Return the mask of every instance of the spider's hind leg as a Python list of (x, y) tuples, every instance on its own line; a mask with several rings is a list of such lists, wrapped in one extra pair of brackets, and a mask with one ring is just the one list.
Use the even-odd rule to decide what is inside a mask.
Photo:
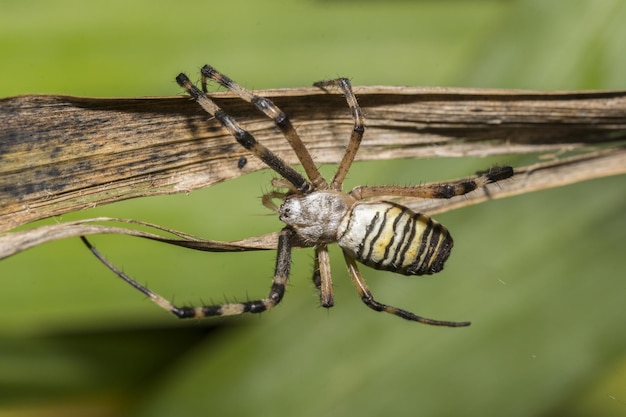
[(476, 172), (476, 175), (483, 180), (485, 184), (497, 182), (511, 177), (514, 175), (514, 169), (510, 166), (495, 166), (485, 170)]
[(512, 167), (508, 166), (496, 166), (488, 170), (478, 172), (476, 177), (449, 183), (420, 185), (416, 186), (357, 186), (348, 193), (357, 200), (368, 198), (386, 196), (409, 197), (439, 199), (447, 199), (466, 194), (492, 183), (507, 179), (514, 175), (514, 171)]
[(404, 319), (430, 325), (452, 327), (462, 327), (469, 326), (471, 322), (461, 322), (443, 321), (431, 319), (419, 316), (411, 312), (381, 303), (375, 300), (356, 265), (356, 261), (344, 251), (344, 255), (349, 272), (353, 282), (363, 302), (370, 308), (376, 311), (380, 311), (395, 315)]

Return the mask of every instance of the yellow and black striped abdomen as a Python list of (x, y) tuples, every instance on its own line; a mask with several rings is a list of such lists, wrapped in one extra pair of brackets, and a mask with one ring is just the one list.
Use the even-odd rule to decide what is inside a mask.
[(413, 211), (406, 207), (390, 202), (374, 202), (372, 203), (356, 203), (342, 221), (338, 229), (337, 241), (339, 245), (357, 260), (373, 268), (409, 275), (432, 274), (441, 271), (454, 243), (447, 229), (439, 223), (425, 215)]

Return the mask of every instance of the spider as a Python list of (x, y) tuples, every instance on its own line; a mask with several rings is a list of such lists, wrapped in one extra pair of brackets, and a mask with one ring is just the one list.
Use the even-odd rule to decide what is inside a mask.
[[(177, 83), (210, 115), (232, 134), (238, 143), (281, 176), (272, 181), (275, 190), (263, 196), (263, 204), (277, 213), (281, 221), (286, 224), (279, 233), (273, 282), (268, 297), (258, 300), (197, 307), (180, 307), (176, 306), (123, 273), (102, 256), (85, 238), (80, 237), (96, 257), (121, 278), (147, 296), (159, 306), (180, 318), (195, 318), (264, 312), (278, 305), (283, 298), (290, 274), (292, 246), (313, 247), (315, 251), (313, 281), (319, 293), (321, 306), (331, 308), (334, 304), (328, 245), (335, 242), (342, 249), (349, 274), (362, 301), (371, 309), (392, 314), (404, 319), (431, 325), (455, 327), (468, 326), (470, 322), (458, 322), (429, 319), (405, 310), (376, 301), (359, 271), (356, 261), (377, 269), (408, 275), (434, 274), (442, 270), (453, 246), (453, 241), (446, 227), (429, 217), (392, 202), (371, 200), (376, 197), (391, 196), (444, 199), (465, 194), (491, 183), (511, 177), (514, 171), (510, 166), (495, 167), (471, 179), (449, 184), (408, 186), (359, 186), (346, 193), (342, 192), (342, 184), (359, 148), (365, 129), (363, 114), (348, 79), (343, 78), (321, 81), (313, 85), (326, 91), (331, 88), (338, 88), (343, 93), (352, 114), (354, 125), (346, 150), (330, 183), (322, 177), (311, 156), (286, 114), (269, 99), (256, 95), (208, 65), (201, 69), (201, 91), (182, 73), (176, 77)], [(214, 81), (237, 95), (273, 120), (293, 149), (306, 174), (306, 178), (258, 141), (211, 100), (206, 93), (208, 80)], [(273, 203), (276, 198), (282, 200), (280, 207)]]

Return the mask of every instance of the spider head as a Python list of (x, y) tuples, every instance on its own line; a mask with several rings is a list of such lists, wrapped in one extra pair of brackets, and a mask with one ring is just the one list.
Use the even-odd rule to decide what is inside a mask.
[(303, 195), (296, 194), (287, 196), (278, 210), (280, 220), (292, 227), (305, 242), (313, 244), (334, 242), (337, 238), (337, 230), (340, 223), (347, 214), (354, 201), (347, 195), (335, 191), (325, 190)]

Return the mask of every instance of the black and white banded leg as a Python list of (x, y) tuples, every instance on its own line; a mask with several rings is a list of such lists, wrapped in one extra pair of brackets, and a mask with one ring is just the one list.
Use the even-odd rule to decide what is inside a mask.
[(145, 295), (156, 304), (181, 319), (236, 315), (247, 313), (260, 313), (275, 307), (283, 298), (290, 275), (291, 261), (291, 241), (294, 232), (288, 227), (282, 229), (279, 235), (276, 262), (274, 276), (271, 288), (267, 298), (237, 303), (229, 303), (197, 307), (176, 306), (161, 296), (142, 285), (119, 269), (101, 254), (85, 237), (81, 235), (81, 240), (102, 263), (124, 281)]

